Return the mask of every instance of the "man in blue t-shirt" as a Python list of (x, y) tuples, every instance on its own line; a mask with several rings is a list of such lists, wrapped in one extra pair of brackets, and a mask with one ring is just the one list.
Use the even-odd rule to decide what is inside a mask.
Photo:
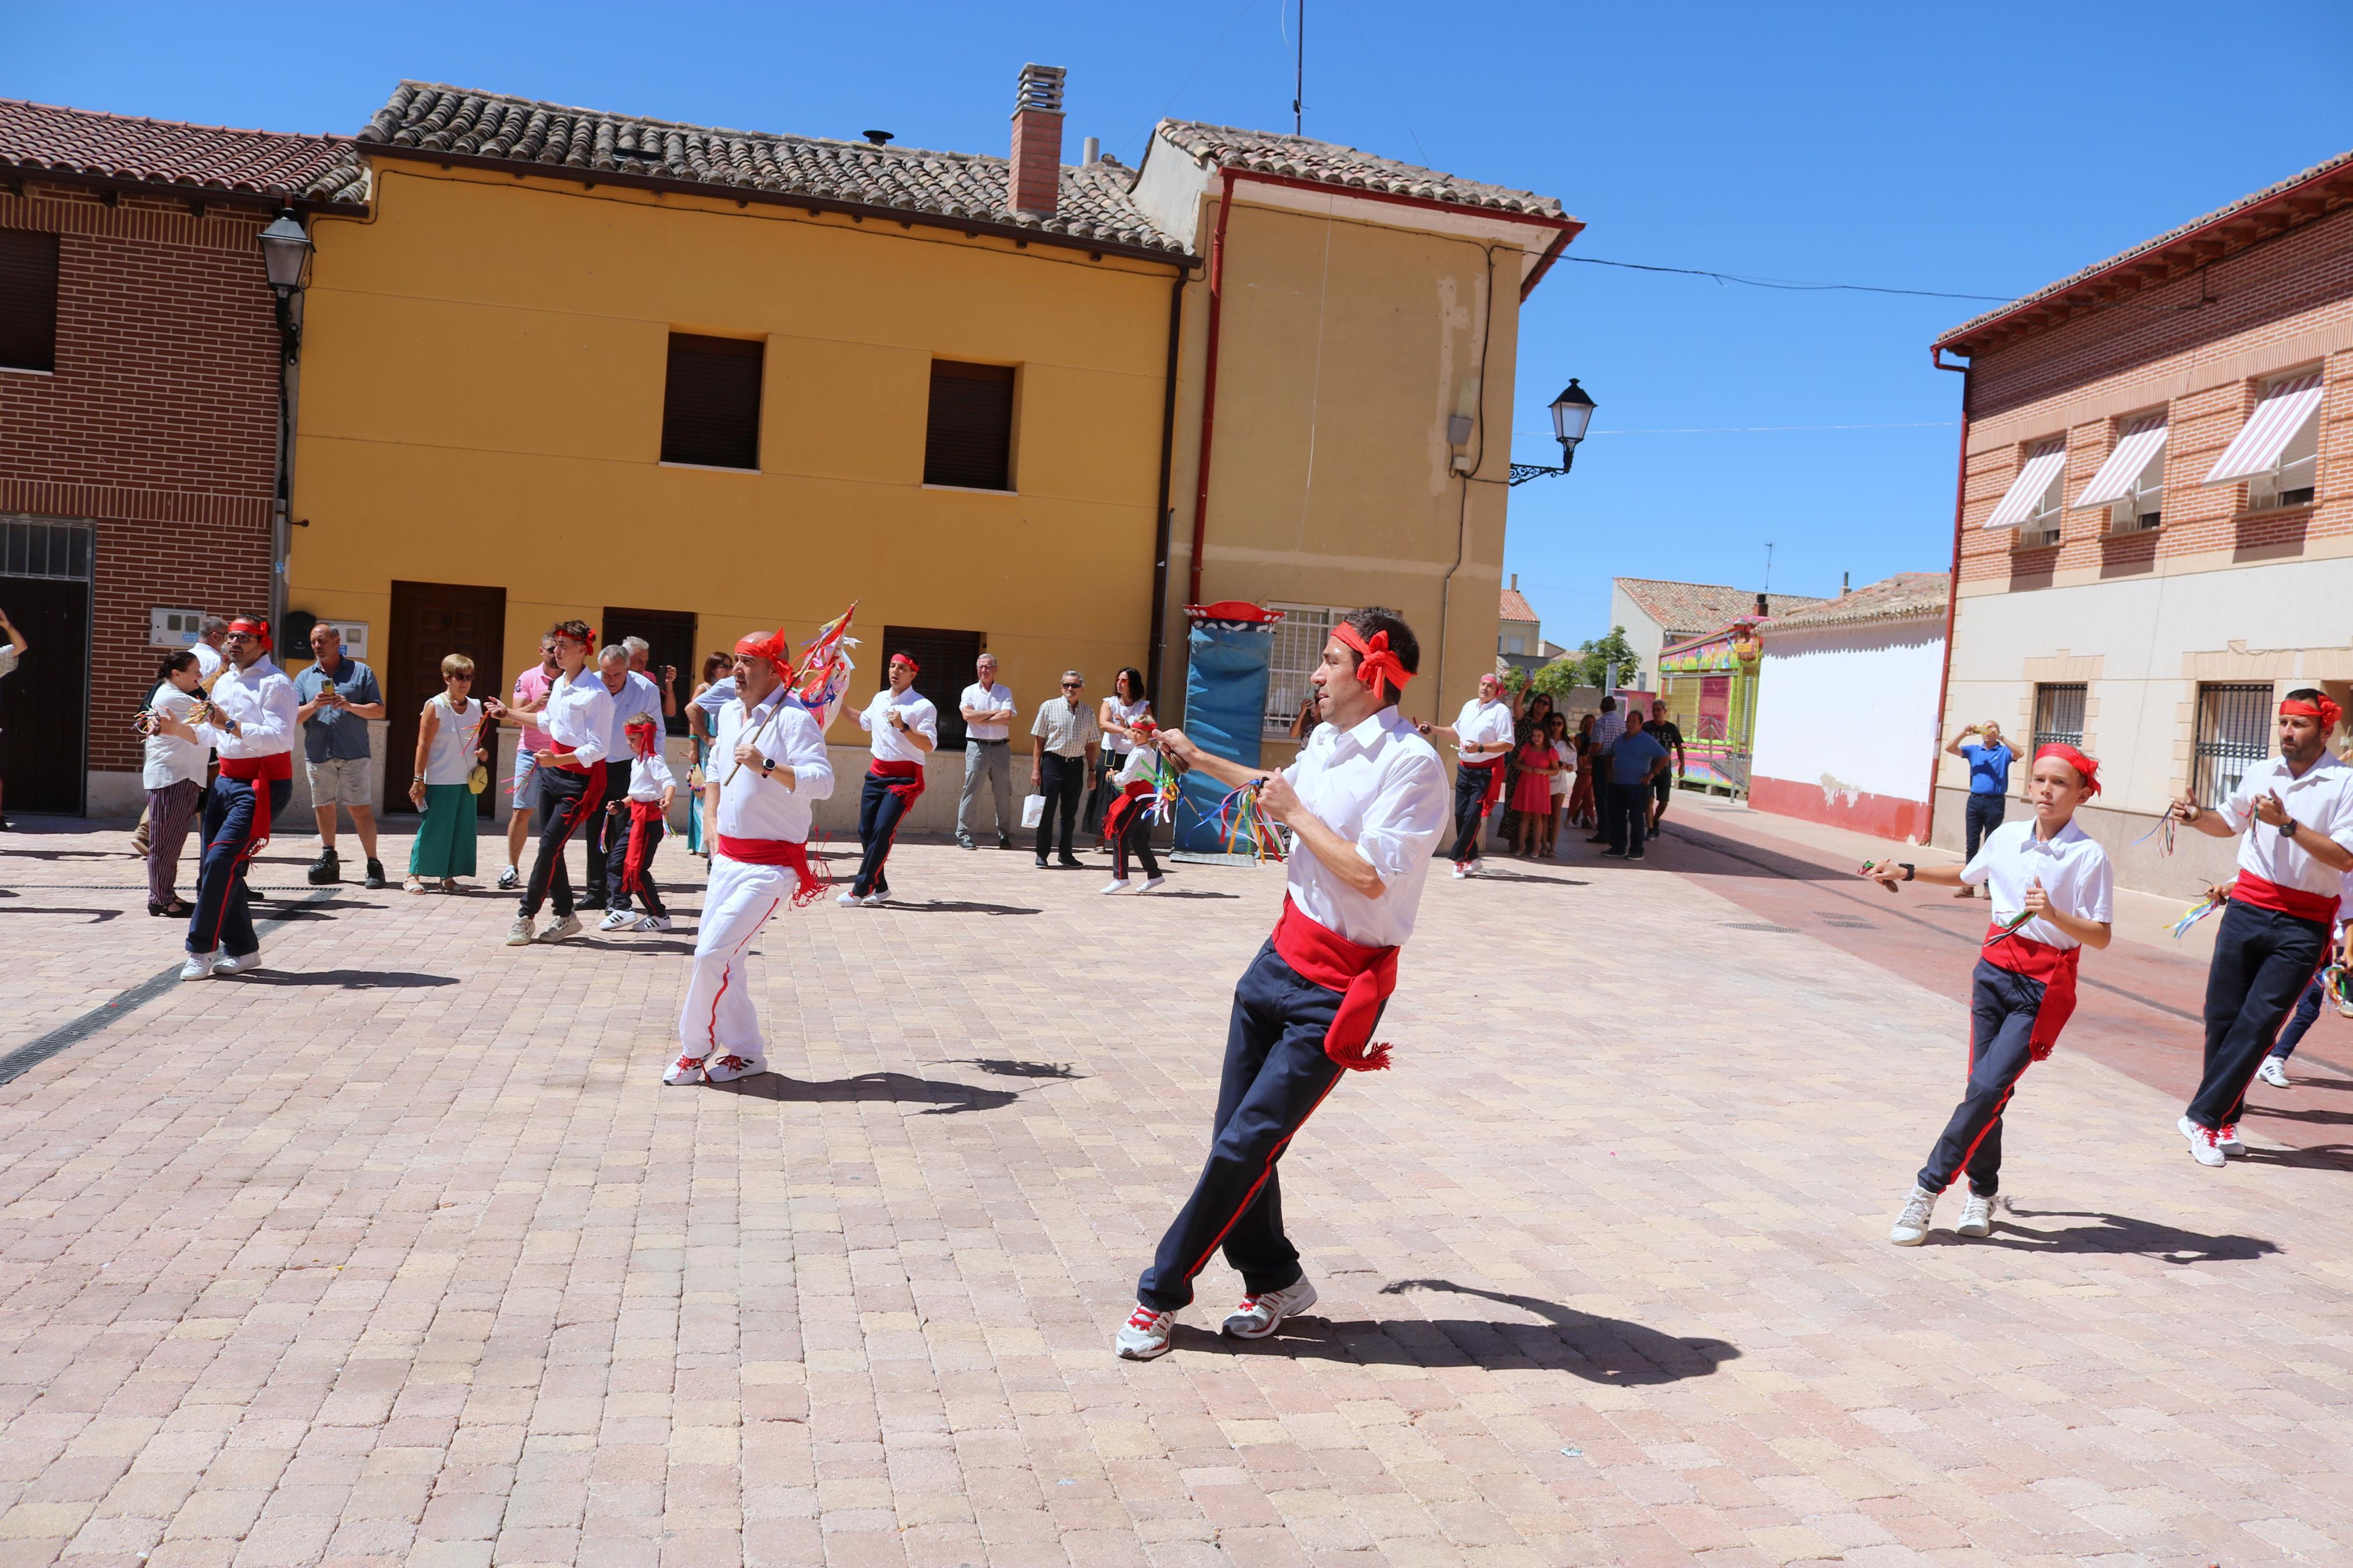
[[(1974, 861), (1982, 839), (2003, 824), (2010, 772), (2017, 754), (2003, 740), (1998, 724), (1989, 721), (1965, 728), (1946, 749), (1948, 753), (1964, 759), (1969, 765), (1970, 778), (1965, 826), (1966, 856)], [(1954, 896), (1964, 898), (1975, 897), (1975, 889), (1965, 883)], [(1971, 735), (1981, 737), (1978, 744), (1968, 744)]]
[(1607, 826), (1610, 846), (1605, 854), (1634, 860), (1643, 859), (1652, 781), (1667, 769), (1669, 751), (1642, 729), (1638, 719), (1608, 748), (1609, 783)]

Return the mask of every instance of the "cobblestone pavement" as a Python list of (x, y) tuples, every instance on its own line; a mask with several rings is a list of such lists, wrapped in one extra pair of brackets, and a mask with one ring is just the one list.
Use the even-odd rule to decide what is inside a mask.
[[(2013, 1102), (2002, 1218), (1991, 1241), (1890, 1248), (1884, 1232), (1964, 1073), (1963, 1017), (1941, 948), (1874, 956), (1854, 931), (1766, 917), (1725, 894), (1695, 837), (1636, 867), (1588, 858), (1432, 884), (1387, 1024), (1398, 1070), (1345, 1081), (1285, 1160), (1286, 1208), (1323, 1302), (1273, 1342), (1240, 1347), (1213, 1331), (1239, 1283), (1215, 1263), (1171, 1356), (1136, 1366), (1108, 1353), (1138, 1269), (1199, 1163), (1229, 989), (1280, 901), (1275, 871), (1181, 867), (1167, 896), (1114, 901), (1092, 873), (1035, 873), (1025, 856), (908, 844), (893, 862), (900, 906), (782, 914), (754, 961), (779, 1073), (728, 1087), (660, 1087), (691, 933), (504, 949), (508, 899), (301, 889), (307, 841), (289, 838), (258, 879), (290, 887), (252, 977), (146, 985), (177, 956), (114, 832), (34, 832), (0, 847), (0, 1564), (894, 1564), (2231, 1563), (2353, 1561), (2353, 1249), (2344, 1171), (2286, 1144), (2218, 1172), (2186, 1158), (2166, 1089), (2064, 1042)], [(2291, 1096), (2317, 1119), (2353, 1121), (2353, 1078), (2318, 1060)], [(691, 917), (694, 864), (669, 846), (661, 861)]]

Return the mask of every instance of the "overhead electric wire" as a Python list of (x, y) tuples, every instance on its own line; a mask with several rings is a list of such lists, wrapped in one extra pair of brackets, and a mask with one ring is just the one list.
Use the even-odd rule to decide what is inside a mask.
[(1564, 252), (1559, 260), (1635, 270), (1708, 278), (1717, 281), (1788, 291), (1849, 291), (2000, 303), (2007, 303), (2019, 296), (2010, 295), (1996, 296), (1842, 283), (1830, 283), (1756, 278), (1705, 269), (1634, 263)]

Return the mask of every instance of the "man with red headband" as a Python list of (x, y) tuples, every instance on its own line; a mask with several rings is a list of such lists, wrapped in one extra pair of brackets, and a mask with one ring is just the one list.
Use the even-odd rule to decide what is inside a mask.
[(2104, 849), (2071, 820), (2078, 805), (2099, 792), (2096, 763), (2072, 746), (2052, 743), (2038, 750), (2025, 795), (2035, 821), (1995, 827), (1965, 867), (1881, 863), (1864, 872), (1892, 890), (1906, 880), (1944, 887), (1987, 885), (1993, 907), (1992, 922), (1981, 946), (1973, 982), (1971, 1053), (1967, 1091), (1948, 1120), (1889, 1236), (1895, 1246), (1917, 1246), (1926, 1238), (1935, 1205), (1943, 1192), (1965, 1172), (1970, 1186), (1957, 1236), (1989, 1237), (2001, 1161), (2004, 1110), (2027, 1067), (2048, 1057), (2074, 1006), (2077, 967), (2083, 947), (2105, 949), (2111, 938), (2113, 877)]
[(231, 621), (223, 644), (227, 664), (215, 683), (203, 721), (191, 730), (174, 720), (163, 722), (165, 732), (211, 744), (219, 754), (219, 773), (206, 798), (203, 816), (204, 843), (197, 904), (190, 921), (181, 980), (239, 973), (259, 967), (259, 943), (250, 914), (245, 867), (269, 839), (273, 816), (287, 806), (291, 794), (291, 758), (300, 706), (292, 682), (274, 661), (269, 626), (263, 618), (248, 616)]
[(878, 905), (890, 896), (885, 867), (901, 820), (924, 791), (924, 760), (938, 743), (936, 706), (913, 689), (919, 667), (912, 655), (902, 651), (891, 655), (885, 685), (856, 717), (860, 728), (870, 733), (872, 761), (862, 786), (859, 831), (862, 852), (859, 870), (850, 889), (837, 900), (843, 905)]
[(681, 1054), (664, 1073), (664, 1083), (724, 1082), (766, 1071), (765, 1039), (744, 956), (769, 917), (788, 900), (797, 907), (821, 897), (824, 884), (809, 866), (807, 851), (813, 803), (830, 797), (835, 781), (818, 721), (789, 700), (790, 648), (781, 631), (748, 634), (736, 644), (733, 668), (736, 693), (716, 714), (707, 774), (705, 820), (714, 825), (709, 873), (692, 966), (680, 1018)]
[(2342, 716), (2338, 704), (2316, 688), (2290, 690), (2277, 710), (2278, 756), (2250, 765), (2222, 803), (2210, 808), (2179, 797), (2168, 809), (2179, 820), (2212, 837), (2244, 835), (2237, 857), (2238, 872), (2217, 932), (2206, 997), (2204, 1068), (2200, 1088), (2177, 1126), (2199, 1163), (2216, 1167), (2241, 1147), (2237, 1128), (2249, 1086), (2301, 992), (2327, 960), (2345, 872), (2353, 868), (2353, 768), (2327, 747)]
[(1262, 1338), (1317, 1299), (1284, 1229), (1276, 1163), (1345, 1070), (1386, 1068), (1388, 1047), (1370, 1039), (1396, 981), (1398, 951), (1410, 933), (1433, 853), (1448, 822), (1448, 779), (1435, 750), (1397, 710), (1398, 695), (1418, 668), (1418, 639), (1395, 611), (1366, 607), (1335, 626), (1312, 680), (1322, 695), (1323, 720), (1289, 769), (1269, 773), (1204, 752), (1177, 729), (1161, 731), (1161, 746), (1183, 765), (1199, 768), (1230, 786), (1254, 788), (1261, 816), (1287, 825), (1295, 836), (1281, 920), (1236, 987), (1210, 1151), (1198, 1183), (1138, 1282), (1138, 1304), (1113, 1341), (1119, 1357), (1145, 1361), (1166, 1352), (1175, 1313), (1193, 1300), (1195, 1277), (1219, 1248), (1242, 1277), (1246, 1296), (1222, 1330), (1241, 1338)]
[(1479, 835), (1485, 817), (1501, 800), (1507, 759), (1514, 749), (1514, 721), (1502, 677), (1487, 673), (1480, 678), (1477, 698), (1465, 701), (1453, 725), (1419, 725), (1423, 736), (1443, 736), (1457, 742), (1459, 761), (1454, 788), (1453, 809), (1458, 836), (1449, 856), (1457, 879), (1476, 874), (1481, 866)]

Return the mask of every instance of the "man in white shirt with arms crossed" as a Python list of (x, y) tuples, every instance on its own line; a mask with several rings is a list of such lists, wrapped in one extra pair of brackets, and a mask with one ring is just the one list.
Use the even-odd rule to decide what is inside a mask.
[(976, 662), (976, 680), (962, 691), (959, 709), (966, 725), (965, 771), (957, 810), (956, 835), (959, 847), (973, 850), (972, 809), (980, 784), (985, 778), (991, 786), (998, 849), (1009, 849), (1010, 792), (1009, 725), (1018, 711), (1010, 689), (997, 681), (997, 662), (992, 654), (981, 653)]

